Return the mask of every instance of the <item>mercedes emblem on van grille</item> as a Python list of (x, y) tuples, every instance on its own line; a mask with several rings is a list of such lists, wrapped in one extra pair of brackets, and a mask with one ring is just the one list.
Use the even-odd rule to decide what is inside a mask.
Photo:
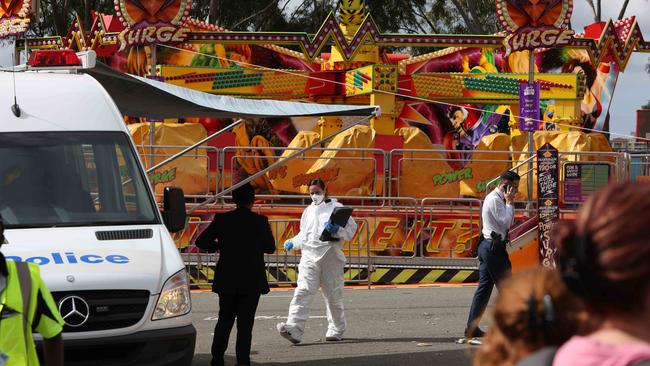
[(86, 323), (90, 314), (90, 308), (87, 302), (79, 296), (73, 295), (62, 298), (59, 302), (58, 309), (66, 325), (73, 327), (78, 327)]

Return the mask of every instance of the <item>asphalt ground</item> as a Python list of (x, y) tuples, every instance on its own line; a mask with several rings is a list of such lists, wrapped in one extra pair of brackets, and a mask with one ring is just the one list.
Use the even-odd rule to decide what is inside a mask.
[[(342, 342), (324, 342), (327, 323), (323, 298), (318, 294), (314, 299), (301, 345), (293, 345), (279, 335), (276, 329), (276, 323), (285, 321), (293, 290), (275, 290), (261, 298), (257, 313), (253, 336), (251, 359), (254, 365), (376, 365), (471, 365), (471, 359), (475, 346), (459, 344), (455, 342), (462, 334), (475, 286), (443, 286), (375, 288), (347, 288), (344, 294), (347, 323), (347, 329)], [(217, 318), (218, 306), (218, 295), (208, 292), (193, 292), (193, 323), (197, 330), (197, 341), (193, 365), (210, 365), (210, 347)], [(226, 365), (236, 365), (235, 348), (236, 328), (231, 334), (229, 347), (226, 356)], [(482, 328), (486, 328), (489, 319), (482, 320)]]

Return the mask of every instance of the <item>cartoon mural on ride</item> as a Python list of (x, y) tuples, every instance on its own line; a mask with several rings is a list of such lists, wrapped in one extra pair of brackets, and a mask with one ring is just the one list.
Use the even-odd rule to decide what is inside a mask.
[[(91, 29), (85, 30), (78, 19), (66, 36), (27, 40), (27, 48), (53, 48), (94, 49), (105, 63), (125, 72), (156, 77), (161, 81), (219, 95), (328, 103), (366, 104), (381, 105), (382, 115), (371, 119), (370, 126), (358, 126), (333, 138), (323, 149), (314, 150), (253, 181), (258, 193), (303, 194), (309, 178), (324, 178), (332, 195), (346, 196), (439, 197), (483, 197), (490, 188), (487, 184), (500, 172), (525, 159), (526, 140), (518, 128), (519, 83), (528, 81), (529, 55), (526, 46), (534, 47), (535, 80), (540, 82), (541, 95), (540, 124), (535, 136), (536, 148), (549, 141), (561, 151), (610, 151), (606, 138), (602, 134), (578, 132), (574, 126), (608, 132), (607, 116), (619, 73), (624, 70), (632, 52), (650, 52), (650, 42), (646, 42), (634, 17), (593, 24), (577, 35), (565, 29), (573, 10), (572, 1), (541, 1), (498, 0), (496, 10), (502, 22), (524, 29), (524, 33), (505, 32), (494, 35), (385, 34), (376, 26), (363, 0), (339, 0), (338, 17), (330, 14), (316, 34), (231, 31), (188, 17), (191, 0), (116, 0), (116, 15), (95, 14)], [(304, 118), (248, 120), (210, 145), (221, 149), (220, 160), (211, 152), (196, 152), (205, 158), (206, 182), (194, 180), (183, 188), (190, 194), (212, 193), (258, 171), (354, 121), (346, 118)], [(450, 228), (443, 217), (417, 224), (414, 218), (402, 220), (392, 228), (390, 215), (368, 219), (370, 237), (391, 234), (390, 244), (406, 255), (413, 252), (407, 239), (415, 236), (425, 255), (469, 257), (471, 244), (460, 249), (458, 239), (477, 227), (473, 219), (455, 222)], [(166, 133), (156, 134), (156, 145), (187, 145), (228, 125), (232, 120), (187, 118), (167, 124)], [(389, 53), (387, 47), (439, 47), (435, 52), (419, 55)], [(178, 170), (158, 173), (159, 185), (180, 183), (169, 178), (185, 175)], [(146, 123), (129, 126), (136, 140), (146, 145)], [(381, 240), (369, 240), (374, 253), (390, 253)], [(155, 76), (151, 74), (153, 44), (155, 48)], [(204, 131), (189, 130), (188, 125), (202, 125)], [(17, 47), (26, 47), (20, 39)]]

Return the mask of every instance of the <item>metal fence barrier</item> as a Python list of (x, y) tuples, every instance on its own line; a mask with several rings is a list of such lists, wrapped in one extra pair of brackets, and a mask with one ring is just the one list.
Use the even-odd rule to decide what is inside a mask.
[[(371, 166), (370, 173), (372, 177), (371, 191), (369, 195), (374, 196), (386, 196), (386, 172), (384, 168), (386, 165), (386, 154), (382, 149), (356, 148), (316, 148), (312, 150), (318, 154), (306, 155), (296, 158), (305, 161), (310, 161), (315, 162), (320, 159), (322, 154), (328, 152), (338, 153), (342, 155), (347, 154), (351, 154), (355, 156), (340, 156), (326, 158), (329, 160), (342, 163), (347, 163), (351, 162), (357, 167)], [(240, 166), (242, 162), (249, 160), (254, 166), (267, 166), (283, 159), (282, 154), (286, 152), (299, 152), (301, 148), (274, 147), (227, 147), (222, 149), (220, 156), (219, 168), (221, 179), (221, 189), (223, 190), (235, 180), (233, 174), (236, 168)], [(281, 173), (273, 171), (274, 176)], [(274, 154), (271, 155), (263, 155), (270, 152)]]
[[(631, 154), (630, 159), (630, 178), (633, 180), (644, 179), (638, 177), (650, 177), (650, 154)], [(649, 180), (650, 178), (644, 178)]]
[[(202, 191), (191, 194), (186, 194), (186, 198), (197, 200), (204, 199), (212, 194), (217, 192), (220, 185), (221, 176), (218, 172), (217, 168), (221, 150), (215, 147), (208, 146), (193, 149), (177, 159), (177, 164), (182, 164), (183, 159), (201, 159), (206, 161), (206, 185)], [(165, 150), (169, 152), (163, 153), (151, 153), (151, 145), (137, 145), (136, 148), (143, 162), (150, 162), (153, 157), (153, 161), (162, 160), (166, 160), (186, 148), (185, 146), (167, 145), (155, 145), (153, 149)], [(169, 165), (159, 168), (147, 174), (151, 175), (158, 171), (163, 171), (169, 169)], [(157, 198), (161, 198), (162, 194), (156, 194)]]
[[(265, 261), (267, 280), (270, 285), (296, 285), (298, 272), (298, 266), (301, 256), (297, 251), (286, 252), (283, 248), (283, 240), (277, 240), (284, 237), (284, 232), (290, 224), (299, 224), (300, 219), (286, 219), (284, 220), (269, 220), (273, 234), (276, 239), (276, 251), (272, 254), (265, 254)], [(368, 242), (370, 238), (367, 224), (358, 226), (362, 229), (355, 234), (359, 240), (342, 243), (344, 252), (346, 256), (346, 262), (344, 268), (344, 278), (346, 283), (366, 284), (370, 287), (370, 276), (361, 276), (361, 271), (370, 271), (371, 266)], [(211, 286), (214, 276), (214, 268), (218, 259), (218, 253), (181, 253), (192, 280), (191, 286), (196, 287), (204, 287)], [(363, 223), (366, 219), (354, 219), (359, 224)], [(194, 224), (209, 224), (209, 221), (201, 221)]]
[[(480, 234), (480, 229), (482, 200), (471, 198), (458, 198), (454, 199), (440, 198), (426, 198), (421, 200), (420, 208), (421, 212), (421, 217), (423, 222), (433, 222), (443, 215), (442, 226), (431, 228), (431, 239), (419, 246), (420, 256), (425, 257), (433, 256), (440, 257), (472, 257), (471, 249), (473, 244), (475, 244)], [(446, 243), (436, 242), (435, 239), (443, 236), (445, 231), (455, 229), (458, 233), (455, 237), (457, 242), (451, 243)], [(444, 221), (444, 215), (449, 215), (449, 219)]]
[[(351, 150), (365, 153), (361, 156), (334, 158), (372, 164), (373, 184), (373, 196), (341, 196), (345, 204), (355, 209), (354, 217), (359, 225), (359, 231), (353, 240), (345, 244), (344, 250), (347, 258), (345, 277), (347, 283), (371, 283), (370, 274), (377, 265), (422, 268), (448, 267), (463, 268), (476, 268), (476, 258), (471, 258), (468, 252), (480, 233), (481, 210), (482, 200), (478, 198), (448, 197), (401, 197), (402, 163), (409, 161), (450, 161), (439, 157), (424, 156), (428, 154), (443, 154), (451, 150), (393, 150), (389, 154), (377, 149), (331, 149), (323, 148), (317, 156), (308, 156), (303, 159), (320, 159), (320, 154), (328, 150), (342, 151)], [(564, 168), (568, 163), (587, 164), (599, 163), (609, 167), (611, 182), (650, 175), (650, 155), (618, 153), (578, 152), (560, 152), (560, 168), (559, 185), (564, 186)], [(273, 254), (266, 256), (268, 280), (273, 285), (295, 285), (300, 257), (298, 253), (285, 253), (282, 247), (287, 226), (296, 225), (297, 218), (275, 218), (270, 221), (279, 249)], [(215, 174), (209, 178), (215, 183), (205, 195), (196, 195), (196, 202), (187, 203), (190, 208), (202, 198), (209, 198), (214, 193), (226, 188), (229, 180), (235, 179), (231, 169), (237, 165), (238, 159), (271, 159), (272, 163), (282, 158), (278, 156), (254, 156), (237, 153), (238, 148), (217, 149), (209, 147), (211, 159), (217, 158), (216, 162), (208, 162), (208, 166), (216, 166)], [(267, 194), (257, 196), (256, 210), (262, 213), (289, 211), (300, 212), (311, 202), (305, 194)], [(502, 163), (518, 170), (521, 175), (536, 176), (536, 158), (522, 160), (521, 156), (529, 156), (524, 152), (513, 158), (511, 151), (479, 151), (466, 154), (482, 153), (482, 158), (473, 160), (473, 164), (489, 164)], [(217, 258), (214, 254), (192, 253), (182, 253), (194, 281), (193, 285), (208, 286), (213, 276), (212, 269)], [(536, 199), (529, 200), (525, 197), (514, 204), (518, 217), (533, 218), (536, 212)], [(383, 239), (375, 232), (378, 219), (389, 218), (395, 221), (390, 228), (404, 236), (396, 240), (392, 235)], [(232, 208), (230, 197), (222, 197), (207, 210), (220, 211)], [(579, 204), (565, 204), (560, 211), (561, 218), (573, 218)], [(436, 242), (432, 237), (444, 234), (445, 230), (457, 230), (456, 234), (449, 237), (445, 243)], [(508, 154), (508, 159), (493, 159), (489, 157), (495, 154)], [(279, 148), (269, 148), (275, 153), (297, 149)], [(191, 225), (208, 224), (201, 221), (193, 221)], [(451, 161), (469, 161), (463, 158)], [(267, 148), (246, 148), (250, 150)], [(492, 188), (488, 183), (486, 191)]]

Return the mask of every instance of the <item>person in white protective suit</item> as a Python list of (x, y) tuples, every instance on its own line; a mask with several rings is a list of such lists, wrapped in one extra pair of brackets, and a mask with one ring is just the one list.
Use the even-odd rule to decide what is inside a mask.
[[(287, 322), (277, 324), (277, 328), (282, 336), (295, 344), (300, 343), (309, 313), (309, 307), (320, 286), (326, 303), (328, 326), (326, 341), (340, 341), (346, 327), (343, 299), (345, 257), (342, 248), (343, 243), (352, 239), (357, 229), (357, 225), (351, 217), (344, 228), (328, 221), (335, 207), (339, 207), (343, 205), (334, 199), (328, 198), (324, 182), (318, 178), (309, 182), (309, 192), (313, 202), (303, 212), (300, 223), (300, 232), (294, 237), (285, 241), (284, 245), (285, 251), (302, 250), (302, 255), (299, 265), (299, 271), (297, 285), (289, 309)], [(319, 240), (322, 230), (327, 230), (339, 241), (324, 242)]]

